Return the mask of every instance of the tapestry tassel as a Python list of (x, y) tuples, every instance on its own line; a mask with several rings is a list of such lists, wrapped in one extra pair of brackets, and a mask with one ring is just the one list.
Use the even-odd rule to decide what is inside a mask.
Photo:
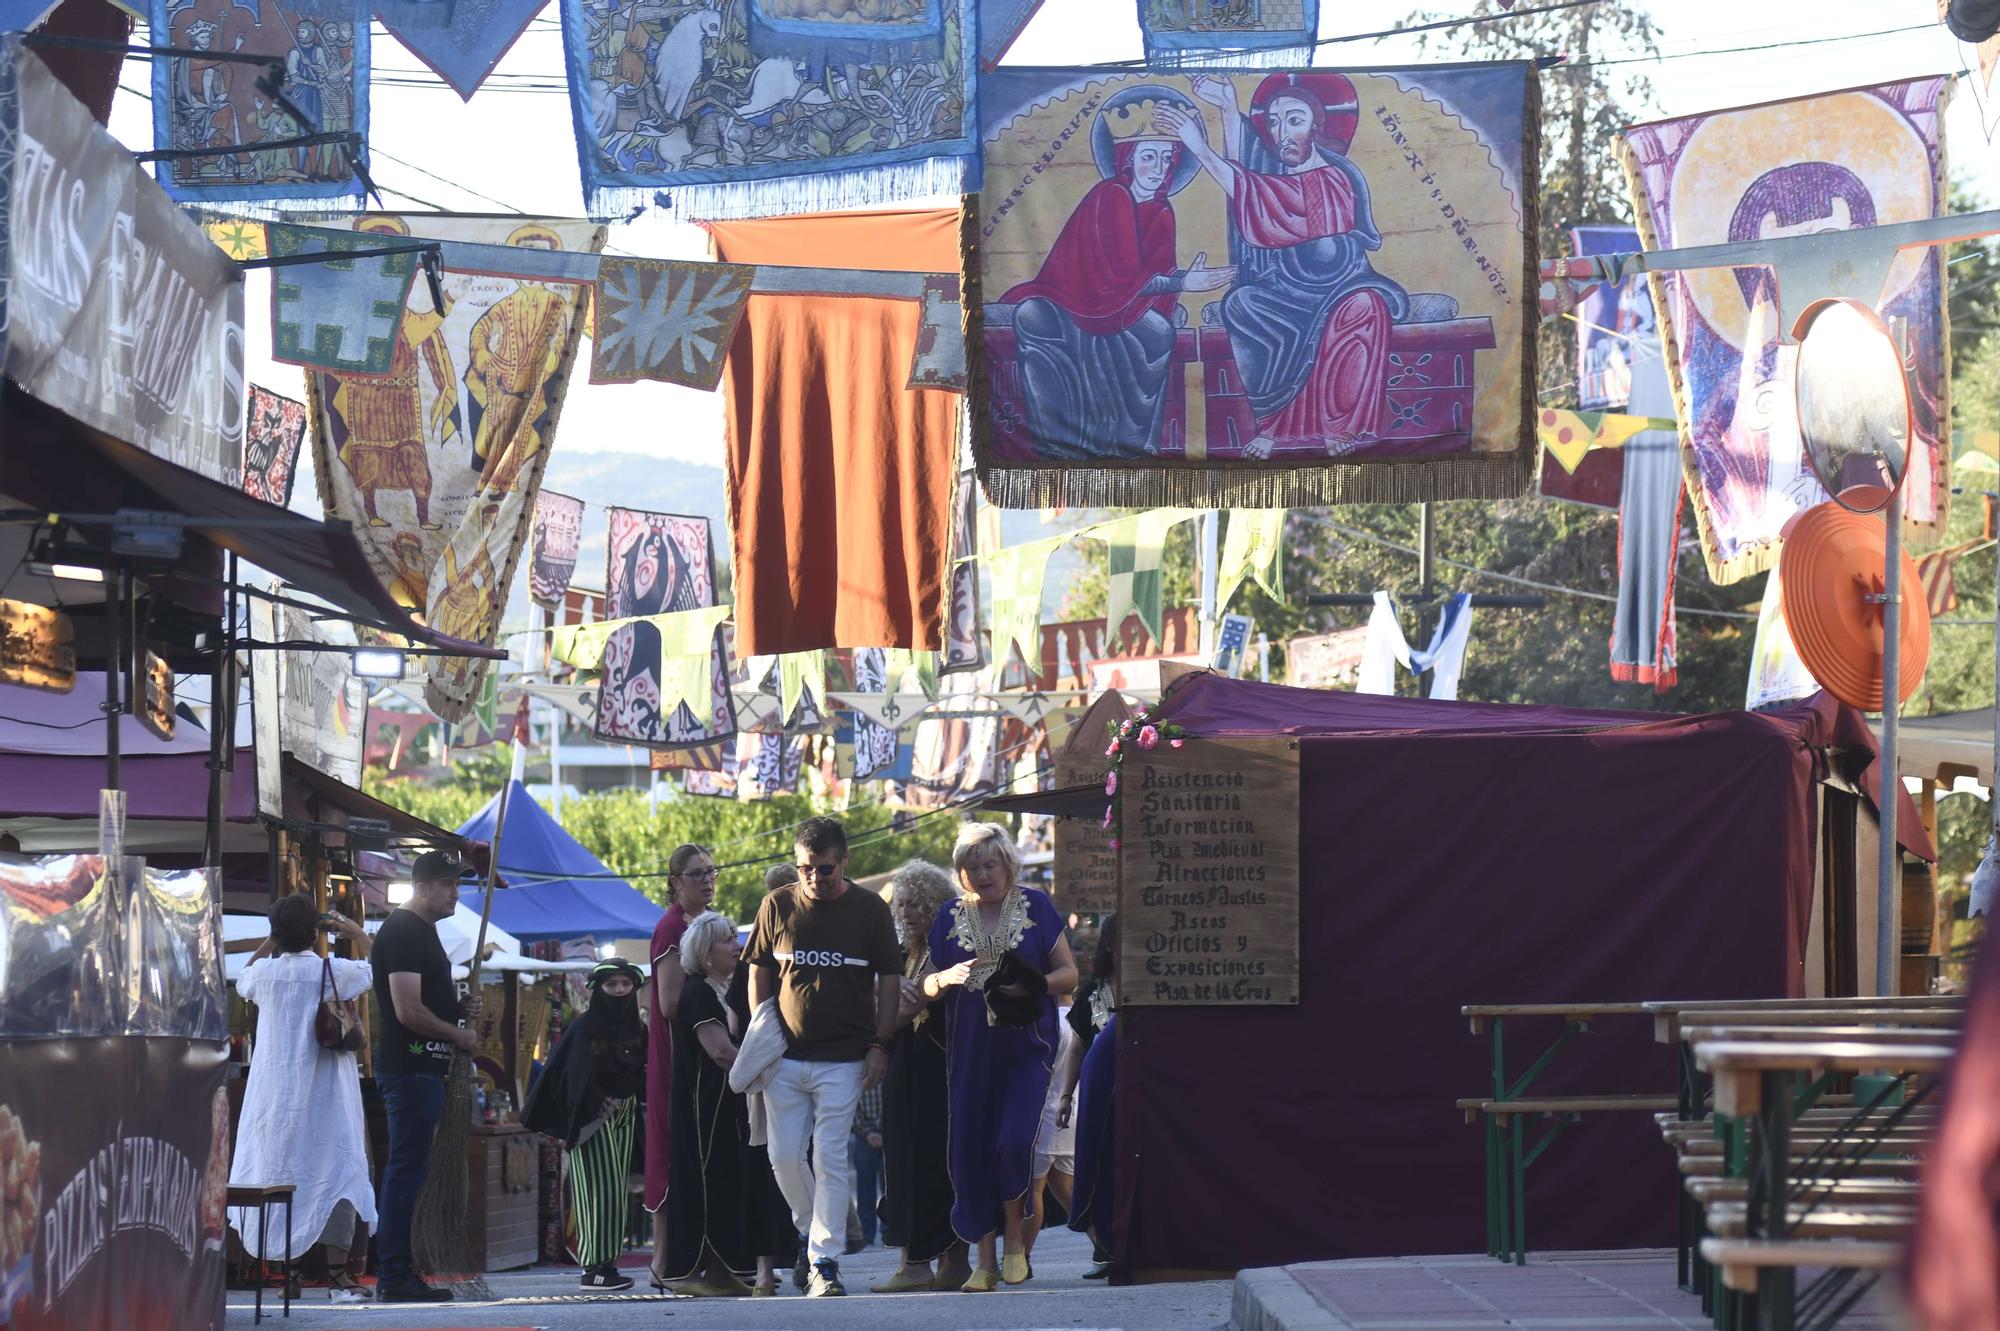
[(971, 158), (937, 157), (840, 172), (656, 188), (608, 187), (591, 191), (589, 205), (593, 217), (623, 216), (638, 207), (656, 204), (665, 195), (664, 209), (681, 219), (727, 220), (843, 210), (906, 203), (927, 197), (962, 194), (968, 186)]

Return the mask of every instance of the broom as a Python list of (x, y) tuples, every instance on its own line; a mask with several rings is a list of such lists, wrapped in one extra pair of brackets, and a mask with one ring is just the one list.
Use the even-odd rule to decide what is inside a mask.
[[(447, 1083), (447, 1096), (433, 1141), (430, 1170), (416, 1203), (412, 1225), (415, 1255), (421, 1267), (451, 1282), (455, 1297), (480, 1301), (491, 1297), (491, 1291), (477, 1267), (470, 1231), (467, 1143), (473, 1107), (474, 1071), (472, 1055), (456, 1051)], [(509, 775), (500, 795), (485, 884), (480, 922), (469, 970), (469, 993), (477, 995), (487, 929), (490, 917), (513, 778), (510, 760)], [(520, 751), (527, 703), (524, 697), (510, 749), (516, 757)]]

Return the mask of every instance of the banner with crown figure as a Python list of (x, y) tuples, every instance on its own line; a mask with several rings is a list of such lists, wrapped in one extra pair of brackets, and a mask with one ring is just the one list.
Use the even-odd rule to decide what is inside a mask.
[(1529, 64), (1492, 63), (1344, 71), (997, 70), (980, 87), (989, 186), (966, 222), (967, 305), (980, 316), (967, 338), (982, 485), (1002, 507), (1224, 505), (1260, 507), (1501, 497), (1522, 493), (1532, 472), (1537, 89)]

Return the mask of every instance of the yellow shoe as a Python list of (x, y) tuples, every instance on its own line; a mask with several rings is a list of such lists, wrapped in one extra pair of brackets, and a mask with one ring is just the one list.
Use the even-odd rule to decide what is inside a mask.
[(987, 1268), (976, 1268), (960, 1288), (962, 1292), (972, 1292), (976, 1293), (993, 1292), (999, 1287), (999, 1273)]
[(1007, 1252), (1002, 1258), (1002, 1278), (1007, 1285), (1018, 1285), (1031, 1279), (1032, 1273), (1026, 1254), (1017, 1252)]
[(752, 1298), (775, 1297), (778, 1292), (775, 1285), (764, 1285), (760, 1284), (754, 1286), (751, 1291)]
[(871, 1286), (870, 1292), (877, 1294), (890, 1294), (917, 1291), (928, 1291), (932, 1289), (933, 1279), (927, 1268), (923, 1276), (911, 1275), (900, 1269), (885, 1281)]

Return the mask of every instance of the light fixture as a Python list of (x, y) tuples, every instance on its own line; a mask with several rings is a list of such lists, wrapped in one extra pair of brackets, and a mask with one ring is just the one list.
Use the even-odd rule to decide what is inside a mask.
[(352, 675), (362, 678), (398, 680), (404, 678), (406, 666), (406, 655), (402, 650), (361, 648), (353, 651), (351, 658)]
[(414, 890), (413, 883), (408, 881), (396, 881), (388, 884), (386, 890), (386, 899), (391, 905), (400, 906), (406, 904), (412, 899)]
[(598, 946), (598, 956), (600, 960), (611, 960), (616, 954), (615, 943), (605, 943)]
[(80, 582), (101, 583), (105, 580), (103, 571), (94, 567), (70, 564), (48, 564), (31, 562), (28, 566), (30, 572), (37, 576)]

